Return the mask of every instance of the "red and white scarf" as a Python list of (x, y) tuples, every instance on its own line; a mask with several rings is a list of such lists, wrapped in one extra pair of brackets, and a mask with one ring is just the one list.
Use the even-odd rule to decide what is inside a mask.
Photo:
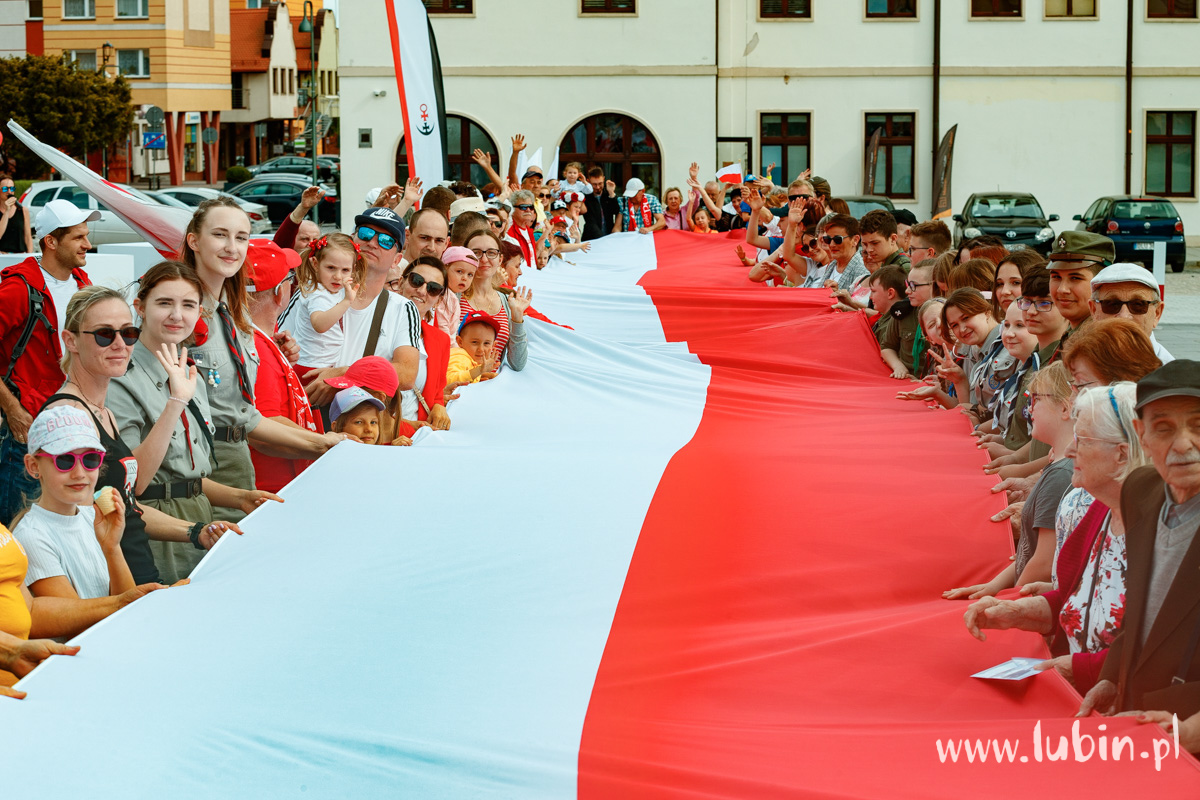
[(521, 249), (525, 267), (536, 267), (536, 259), (532, 228), (524, 227), (513, 224), (510, 227), (505, 238), (511, 239), (515, 243), (519, 245)]
[[(640, 206), (636, 206), (631, 198), (627, 200), (626, 213), (625, 215), (627, 232), (634, 232), (643, 227), (647, 227), (651, 226), (653, 217), (650, 206), (649, 199), (644, 195)], [(640, 222), (637, 221), (637, 217), (640, 217)]]
[(259, 335), (258, 348), (261, 358), (273, 357), (281, 364), (288, 390), (287, 395), (287, 417), (291, 420), (307, 430), (321, 433), (323, 426), (319, 427), (312, 412), (309, 399), (300, 380), (291, 365), (270, 336), (255, 326), (255, 332)]

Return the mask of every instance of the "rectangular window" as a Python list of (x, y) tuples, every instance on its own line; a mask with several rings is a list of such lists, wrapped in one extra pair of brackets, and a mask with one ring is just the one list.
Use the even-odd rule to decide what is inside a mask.
[(246, 0), (246, 9), (256, 9), (261, 8), (261, 4), (262, 0)]
[(63, 0), (63, 19), (76, 18), (95, 18), (95, 0)]
[(866, 18), (915, 18), (917, 13), (916, 8), (917, 0), (866, 0)]
[(914, 132), (914, 115), (910, 113), (867, 114), (864, 143), (868, 145), (872, 136), (877, 129), (881, 129), (875, 176), (875, 192), (893, 198), (914, 198), (914, 184), (913, 180), (915, 139)]
[(96, 50), (71, 50), (70, 57), (76, 68), (82, 70), (95, 71), (97, 68)]
[(1147, 0), (1147, 14), (1149, 18), (1158, 18), (1195, 19), (1197, 15), (1197, 0)]
[(42, 19), (43, 15), (43, 0), (28, 0), (28, 17), (33, 20)]
[(581, 13), (586, 14), (636, 14), (636, 0), (581, 0)]
[(1147, 113), (1145, 188), (1147, 194), (1180, 197), (1194, 197), (1196, 140), (1195, 128), (1196, 111), (1175, 111), (1171, 112), (1151, 112)]
[(971, 17), (976, 18), (1009, 17), (1022, 17), (1022, 0), (971, 0)]
[(116, 15), (119, 18), (131, 18), (148, 17), (148, 0), (117, 0)]
[(1096, 17), (1096, 0), (1045, 0), (1045, 16), (1049, 18), (1080, 17)]
[(150, 67), (148, 50), (140, 49), (136, 50), (117, 50), (117, 64), (121, 74), (130, 78), (145, 78), (150, 76)]
[(810, 113), (765, 113), (760, 115), (760, 169), (767, 170), (774, 163), (769, 176), (776, 185), (785, 186), (810, 166)]
[(422, 0), (428, 13), (433, 14), (469, 14), (473, 13), (473, 0)]
[(764, 18), (811, 18), (811, 0), (759, 0), (759, 17)]

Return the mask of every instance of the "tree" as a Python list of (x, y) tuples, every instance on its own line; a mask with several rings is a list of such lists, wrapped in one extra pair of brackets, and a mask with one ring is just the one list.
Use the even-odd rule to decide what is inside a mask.
[[(125, 141), (135, 120), (129, 85), (122, 75), (110, 80), (91, 70), (79, 69), (55, 56), (27, 56), (23, 58), (2, 58), (0, 64), (0, 121), (15, 120), (44, 142), (82, 161), (86, 154)], [(44, 171), (42, 163), (5, 129), (2, 163), (14, 158), (21, 177), (35, 177)]]

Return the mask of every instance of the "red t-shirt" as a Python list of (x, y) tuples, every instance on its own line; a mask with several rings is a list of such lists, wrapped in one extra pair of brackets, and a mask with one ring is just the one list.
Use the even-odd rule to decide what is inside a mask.
[[(255, 384), (255, 406), (264, 417), (284, 417), (312, 431), (324, 433), (321, 417), (311, 412), (303, 387), (291, 366), (282, 355), (270, 337), (255, 328), (255, 346), (261, 357)], [(259, 490), (278, 492), (313, 462), (306, 460), (280, 458), (264, 455), (251, 447), (251, 456), (255, 470), (256, 486)]]

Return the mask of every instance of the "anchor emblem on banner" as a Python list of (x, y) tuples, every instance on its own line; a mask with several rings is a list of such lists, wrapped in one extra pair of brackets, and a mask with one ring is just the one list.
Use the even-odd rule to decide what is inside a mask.
[(418, 127), (418, 130), (421, 134), (426, 135), (431, 134), (435, 127), (428, 122), (429, 112), (426, 104), (420, 104), (420, 114), (422, 121), (422, 125)]

